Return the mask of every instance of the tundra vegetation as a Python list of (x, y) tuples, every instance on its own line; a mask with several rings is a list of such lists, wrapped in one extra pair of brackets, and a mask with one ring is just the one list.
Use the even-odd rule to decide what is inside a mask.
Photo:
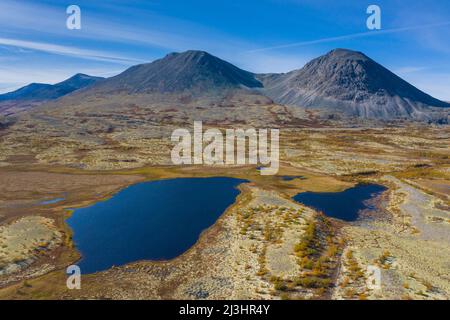
[[(54, 226), (43, 229), (62, 234), (52, 246), (45, 246), (46, 237), (24, 243), (26, 264), (14, 259), (10, 244), (11, 238), (0, 235), (1, 268), (13, 264), (22, 267), (11, 273), (0, 275), (0, 298), (114, 298), (118, 299), (145, 298), (235, 298), (298, 299), (332, 298), (337, 299), (378, 299), (382, 298), (445, 299), (450, 298), (450, 284), (447, 278), (450, 249), (449, 184), (449, 128), (417, 124), (383, 125), (375, 123), (362, 127), (350, 127), (348, 122), (323, 118), (314, 110), (281, 106), (254, 96), (235, 94), (226, 98), (220, 107), (214, 106), (214, 113), (206, 107), (211, 101), (206, 98), (199, 103), (184, 99), (153, 105), (143, 96), (135, 95), (132, 102), (120, 95), (115, 102), (100, 96), (72, 109), (44, 107), (34, 113), (26, 114), (2, 126), (0, 136), (0, 227), (8, 229), (24, 217), (42, 217), (51, 219)], [(84, 277), (82, 292), (66, 290), (64, 268), (80, 258), (64, 220), (70, 214), (66, 209), (84, 206), (105, 199), (126, 186), (141, 181), (180, 177), (200, 177), (221, 175), (247, 179), (235, 204), (224, 213), (214, 226), (204, 232), (195, 246), (184, 255), (167, 262), (138, 262)], [(278, 176), (261, 176), (254, 165), (224, 166), (171, 166), (170, 151), (174, 144), (169, 140), (172, 129), (192, 125), (194, 119), (202, 118), (205, 128), (219, 127), (223, 130), (236, 123), (257, 128), (283, 125), (280, 135), (280, 166)], [(341, 191), (360, 182), (379, 183), (389, 188), (356, 223), (343, 223), (292, 201), (290, 197), (302, 191), (325, 192)], [(382, 276), (382, 290), (377, 292), (367, 287), (368, 265), (380, 266)], [(44, 199), (65, 198), (61, 202), (45, 205), (38, 204)], [(285, 181), (279, 177), (286, 175), (304, 177)], [(22, 232), (32, 235), (38, 223)], [(167, 281), (161, 281), (159, 274), (167, 274)], [(46, 248), (41, 256), (35, 252), (40, 248)]]

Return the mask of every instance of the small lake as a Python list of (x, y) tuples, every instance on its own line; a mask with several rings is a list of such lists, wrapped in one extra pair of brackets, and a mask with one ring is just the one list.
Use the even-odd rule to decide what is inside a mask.
[(388, 188), (375, 184), (359, 184), (352, 188), (350, 188), (341, 192), (306, 192), (298, 194), (292, 198), (295, 200), (318, 211), (322, 211), (325, 215), (347, 221), (356, 221), (361, 211), (367, 209), (374, 209), (373, 205), (369, 201), (376, 197)]
[(280, 176), (281, 180), (286, 181), (291, 181), (297, 179), (303, 180), (307, 179), (303, 176), (295, 176), (283, 175), (285, 176)]
[(182, 254), (195, 244), (202, 232), (213, 224), (230, 205), (234, 203), (240, 191), (235, 187), (247, 181), (233, 178), (219, 177), (211, 178), (180, 178), (139, 183), (122, 190), (106, 201), (99, 202), (89, 207), (76, 209), (67, 221), (73, 232), (73, 241), (83, 257), (77, 263), (83, 274), (91, 273), (104, 270), (138, 260), (164, 260), (174, 258)]
[(56, 198), (42, 201), (38, 204), (43, 205), (55, 204), (60, 202), (66, 199), (64, 198)]

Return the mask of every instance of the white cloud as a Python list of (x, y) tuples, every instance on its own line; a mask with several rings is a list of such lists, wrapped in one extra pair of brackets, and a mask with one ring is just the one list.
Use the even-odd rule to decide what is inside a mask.
[(289, 43), (281, 45), (266, 47), (258, 48), (246, 51), (249, 53), (272, 50), (277, 49), (283, 49), (302, 46), (315, 45), (317, 44), (333, 42), (358, 38), (386, 34), (402, 32), (432, 28), (446, 26), (450, 25), (449, 21), (431, 24), (405, 27), (385, 29), (378, 31), (372, 31), (356, 33), (333, 37), (323, 38), (314, 40), (297, 42)]
[(100, 51), (83, 49), (67, 46), (58, 45), (47, 43), (31, 41), (27, 41), (16, 39), (4, 38), (0, 38), (0, 45), (12, 46), (24, 49), (28, 49), (40, 51), (55, 54), (75, 57), (93, 60), (98, 60), (117, 63), (126, 63), (135, 62), (133, 63), (144, 62), (141, 60), (120, 56), (110, 55)]
[(450, 74), (434, 73), (406, 73), (400, 76), (404, 79), (426, 93), (438, 99), (445, 101), (450, 101)]
[[(190, 49), (200, 49), (217, 52), (225, 52), (232, 47), (235, 53), (235, 48), (250, 48), (251, 46), (248, 42), (235, 38), (210, 27), (206, 27), (189, 21), (165, 16), (148, 11), (139, 11), (125, 5), (115, 9), (117, 14), (111, 14), (103, 17), (102, 12), (89, 12), (89, 15), (84, 15), (82, 6), (82, 29), (75, 32), (67, 30), (65, 26), (65, 11), (60, 8), (48, 5), (32, 3), (27, 1), (21, 2), (6, 0), (2, 0), (0, 4), (0, 30), (5, 31), (20, 31), (27, 34), (39, 33), (43, 35), (81, 39), (97, 40), (102, 42), (119, 43), (125, 43), (131, 45), (147, 46), (178, 51)], [(125, 24), (119, 19), (122, 14), (135, 17), (132, 23)], [(112, 6), (105, 5), (105, 10), (110, 10)], [(47, 17), (41, 20), (37, 17)]]

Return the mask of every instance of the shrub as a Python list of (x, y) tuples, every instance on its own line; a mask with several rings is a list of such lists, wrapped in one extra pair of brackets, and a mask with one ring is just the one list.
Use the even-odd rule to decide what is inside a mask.
[(316, 276), (311, 276), (309, 277), (303, 277), (296, 280), (296, 284), (306, 288), (326, 288), (330, 286), (331, 280), (330, 279), (315, 277)]
[(275, 290), (280, 291), (286, 291), (287, 289), (287, 287), (285, 283), (281, 281), (277, 282), (276, 282), (274, 286)]
[(354, 289), (352, 288), (347, 288), (344, 293), (344, 296), (347, 298), (352, 298), (354, 297), (356, 293)]

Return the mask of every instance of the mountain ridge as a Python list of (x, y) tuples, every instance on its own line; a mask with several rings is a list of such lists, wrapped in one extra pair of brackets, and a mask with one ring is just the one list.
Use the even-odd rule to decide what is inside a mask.
[(186, 91), (200, 92), (205, 90), (229, 88), (262, 88), (262, 84), (258, 81), (253, 73), (241, 69), (231, 64), (204, 51), (189, 50), (181, 53), (171, 53), (162, 58), (149, 63), (133, 66), (118, 75), (107, 79), (95, 87), (96, 92), (112, 92), (121, 91), (129, 93), (170, 93)]
[(96, 77), (80, 73), (78, 73), (73, 76), (65, 80), (55, 84), (35, 83), (30, 84), (8, 93), (0, 94), (0, 101), (15, 100), (50, 100), (55, 99), (79, 89), (83, 88), (103, 79), (102, 77)]
[[(95, 97), (103, 97), (106, 104), (110, 95), (116, 95), (115, 101), (126, 99), (130, 100), (132, 96), (145, 95), (146, 104), (157, 104), (163, 101), (183, 105), (186, 101), (213, 106), (230, 105), (236, 102), (255, 101), (260, 97), (270, 104), (273, 100), (276, 104), (311, 108), (333, 114), (338, 113), (348, 117), (387, 120), (407, 119), (448, 122), (448, 103), (436, 99), (418, 89), (373, 60), (361, 52), (344, 49), (335, 49), (307, 63), (303, 68), (280, 74), (256, 74), (239, 68), (228, 62), (203, 51), (191, 50), (179, 53), (169, 53), (164, 57), (151, 62), (130, 67), (118, 75), (93, 83), (63, 96), (54, 103), (53, 107), (76, 106), (81, 101)], [(240, 96), (232, 103), (226, 100), (233, 96)]]

